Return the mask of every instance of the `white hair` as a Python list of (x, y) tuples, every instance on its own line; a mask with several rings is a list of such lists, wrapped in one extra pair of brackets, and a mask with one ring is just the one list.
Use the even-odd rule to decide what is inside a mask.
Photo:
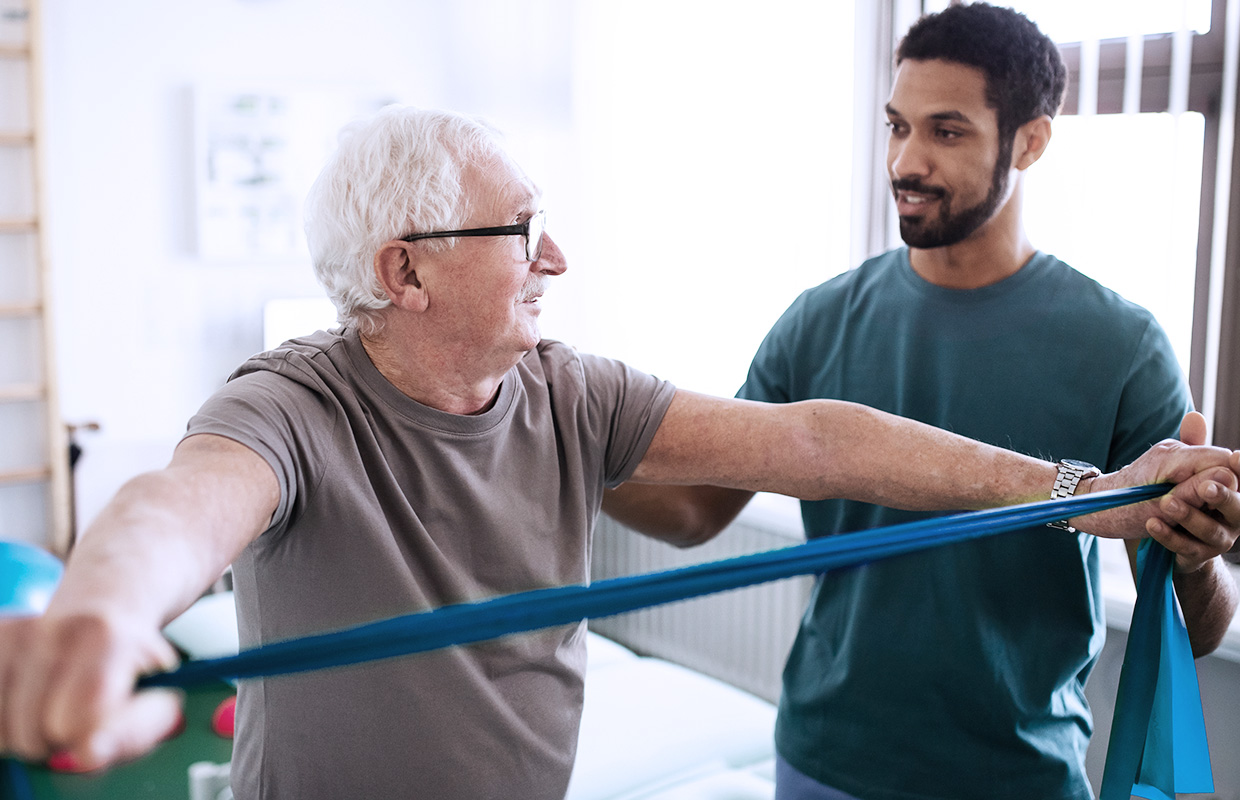
[[(311, 188), (305, 204), (305, 229), (316, 276), (335, 306), (340, 322), (355, 324), (364, 334), (375, 334), (382, 325), (377, 311), (391, 304), (374, 274), (373, 259), (383, 243), (412, 233), (457, 229), (468, 215), (468, 199), (462, 195), (462, 170), (471, 162), (503, 150), (496, 130), (482, 121), (450, 112), (389, 105), (369, 118), (346, 125), (340, 133), (337, 148)], [(434, 249), (451, 247), (455, 239), (430, 239), (426, 244)]]

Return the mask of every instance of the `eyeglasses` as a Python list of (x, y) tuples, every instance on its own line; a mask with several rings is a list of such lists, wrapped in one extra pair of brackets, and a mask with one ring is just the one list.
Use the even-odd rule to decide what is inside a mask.
[(411, 234), (400, 239), (409, 242), (423, 239), (436, 238), (523, 235), (526, 241), (525, 252), (527, 261), (534, 262), (540, 259), (545, 221), (545, 211), (539, 210), (526, 222), (513, 225), (438, 232)]

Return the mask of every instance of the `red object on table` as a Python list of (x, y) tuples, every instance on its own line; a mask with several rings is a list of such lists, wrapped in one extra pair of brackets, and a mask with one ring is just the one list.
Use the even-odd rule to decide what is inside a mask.
[(229, 739), (233, 738), (235, 730), (235, 714), (236, 696), (232, 695), (219, 704), (212, 717), (211, 729), (220, 737)]

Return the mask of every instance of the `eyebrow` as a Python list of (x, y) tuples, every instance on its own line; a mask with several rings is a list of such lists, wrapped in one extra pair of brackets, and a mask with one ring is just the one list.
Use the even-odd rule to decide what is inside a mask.
[[(929, 115), (929, 119), (937, 121), (954, 121), (972, 125), (973, 121), (960, 111), (952, 110), (948, 111), (939, 112)], [(888, 116), (891, 116), (903, 118), (903, 115), (889, 104), (885, 104), (885, 110)]]

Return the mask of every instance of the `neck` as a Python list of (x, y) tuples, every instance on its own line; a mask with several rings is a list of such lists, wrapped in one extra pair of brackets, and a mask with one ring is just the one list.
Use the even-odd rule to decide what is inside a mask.
[(1019, 177), (1011, 195), (997, 213), (966, 239), (950, 246), (928, 249), (910, 248), (910, 264), (916, 273), (929, 282), (945, 288), (958, 289), (975, 289), (996, 283), (1016, 273), (1029, 261), (1035, 251), (1025, 232), (1021, 212), (1022, 198), (1021, 183)]
[(410, 336), (399, 330), (399, 324), (392, 319), (377, 335), (360, 337), (362, 344), (369, 358), (381, 374), (402, 393), (423, 405), (452, 414), (471, 415), (483, 413), (493, 405), (504, 377), (513, 364), (486, 370), (476, 357), (453, 352), (452, 348), (436, 348), (426, 337)]

